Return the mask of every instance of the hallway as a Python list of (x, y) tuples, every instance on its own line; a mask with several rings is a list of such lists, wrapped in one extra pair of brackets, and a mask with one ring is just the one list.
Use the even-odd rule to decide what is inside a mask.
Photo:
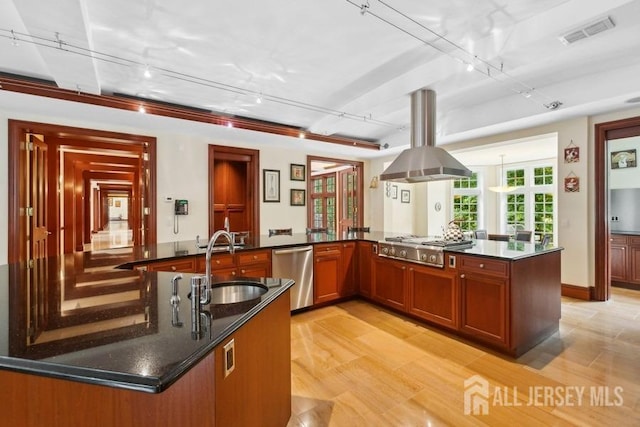
[(91, 244), (85, 244), (85, 251), (93, 251), (114, 248), (133, 246), (133, 241), (132, 230), (128, 228), (128, 224), (127, 220), (110, 220), (105, 229), (91, 235)]

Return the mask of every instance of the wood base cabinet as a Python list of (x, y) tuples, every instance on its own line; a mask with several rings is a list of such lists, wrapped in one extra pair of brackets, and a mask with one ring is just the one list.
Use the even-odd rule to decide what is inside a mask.
[(408, 267), (408, 288), (409, 292), (408, 303), (408, 312), (418, 317), (451, 329), (458, 329), (459, 321), (459, 312), (458, 308), (459, 288), (455, 272), (451, 271), (446, 267), (442, 269), (417, 265)]
[[(228, 276), (251, 277), (269, 277), (271, 274), (271, 250), (248, 250), (246, 251), (239, 251), (234, 254), (226, 253), (212, 255), (211, 260), (211, 271), (213, 275)], [(206, 269), (206, 256), (199, 256), (197, 259), (197, 273), (205, 273)]]
[(461, 319), (460, 326), (462, 331), (482, 340), (502, 345), (508, 345), (507, 326), (508, 310), (507, 312), (508, 278), (461, 269), (460, 273), (461, 307)]
[(314, 304), (319, 304), (329, 302), (356, 294), (356, 283), (355, 279), (356, 267), (356, 242), (334, 242), (336, 243), (314, 244)]
[(495, 348), (512, 356), (519, 356), (558, 330), (559, 326), (561, 297), (560, 264), (560, 250), (511, 260), (450, 252), (445, 252), (445, 264), (443, 268), (432, 267), (376, 256), (371, 257), (373, 268), (371, 298), (376, 302), (438, 326), (444, 327), (458, 334)]
[(381, 257), (374, 257), (373, 266), (373, 274), (372, 299), (390, 307), (400, 310), (406, 311), (407, 303), (407, 272), (408, 274), (407, 262), (397, 261)]
[(358, 270), (357, 281), (357, 292), (364, 297), (371, 297), (372, 281), (372, 264), (377, 252), (377, 246), (375, 243), (363, 241), (359, 241), (357, 245), (357, 266)]
[(636, 284), (640, 284), (640, 236), (632, 235), (612, 234), (610, 238), (610, 274), (612, 282), (618, 282)]

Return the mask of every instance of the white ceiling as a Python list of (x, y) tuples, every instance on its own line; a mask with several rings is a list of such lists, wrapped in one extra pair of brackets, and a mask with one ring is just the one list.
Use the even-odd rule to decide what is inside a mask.
[[(322, 134), (334, 134), (373, 140), (396, 149), (409, 144), (409, 94), (425, 87), (436, 90), (438, 145), (575, 117), (632, 107), (627, 101), (640, 95), (640, 0), (420, 0), (265, 0), (260, 2), (192, 0), (186, 3), (167, 0), (63, 0), (45, 2), (38, 0), (3, 0), (0, 5), (0, 71), (54, 81), (59, 87), (91, 93), (119, 93), (291, 125)], [(610, 17), (616, 27), (567, 46), (558, 37), (605, 16)], [(385, 153), (359, 149), (357, 156), (369, 157)], [(474, 70), (469, 72), (464, 62), (473, 62)], [(556, 109), (548, 107), (556, 101), (563, 103)]]

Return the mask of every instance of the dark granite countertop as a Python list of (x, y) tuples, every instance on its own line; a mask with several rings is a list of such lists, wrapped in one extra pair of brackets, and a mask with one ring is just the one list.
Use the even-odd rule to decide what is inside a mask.
[[(300, 246), (318, 243), (328, 243), (341, 241), (356, 240), (378, 241), (391, 236), (397, 236), (399, 233), (370, 232), (364, 233), (359, 232), (355, 233), (332, 234), (324, 233), (295, 233), (291, 235), (276, 235), (272, 236), (262, 235), (246, 238), (245, 243), (235, 247), (236, 252), (259, 249), (271, 249), (282, 247)], [(198, 247), (196, 240), (161, 243), (147, 247), (142, 247), (127, 248), (132, 250), (131, 261), (122, 264), (120, 268), (130, 268), (137, 264), (143, 264), (148, 262), (169, 260), (184, 257), (205, 255), (207, 249)], [(223, 238), (219, 241), (224, 247), (227, 243)], [(201, 239), (200, 244), (205, 244), (208, 242)]]
[[(163, 391), (192, 366), (263, 308), (294, 284), (290, 279), (256, 278), (269, 289), (254, 305), (244, 306), (234, 313), (220, 313), (211, 308), (212, 316), (204, 313), (207, 332), (197, 340), (192, 337), (190, 301), (187, 297), (191, 274), (184, 274), (179, 286), (181, 301), (177, 307), (170, 304), (171, 280), (176, 273), (147, 272), (130, 268), (137, 264), (203, 255), (206, 249), (198, 248), (195, 240), (163, 243), (145, 247), (134, 247), (70, 254), (63, 257), (39, 260), (30, 270), (18, 264), (0, 266), (0, 310), (5, 320), (0, 323), (0, 369), (36, 374), (122, 388), (153, 392)], [(398, 233), (371, 232), (339, 235), (331, 234), (303, 234), (263, 236), (247, 240), (238, 250), (266, 249), (351, 240), (379, 241)], [(563, 249), (554, 247), (543, 248), (532, 243), (476, 240), (472, 248), (448, 251), (511, 260)], [(239, 279), (214, 276), (214, 282)]]
[[(9, 370), (148, 392), (161, 392), (199, 361), (217, 345), (294, 284), (290, 279), (254, 278), (269, 289), (265, 294), (249, 303), (227, 306), (225, 312), (212, 305), (200, 315), (205, 327), (196, 340), (192, 335), (191, 308), (187, 295), (190, 290), (190, 274), (184, 274), (179, 283), (180, 304), (171, 306), (171, 280), (176, 274), (117, 269), (113, 267), (130, 258), (138, 250), (130, 248), (94, 253), (76, 253), (60, 258), (40, 260), (31, 270), (15, 265), (0, 266), (0, 312), (6, 320), (0, 324), (0, 369)], [(214, 282), (239, 279), (214, 276)]]
[(563, 250), (563, 247), (548, 246), (544, 247), (539, 244), (517, 241), (509, 241), (509, 242), (489, 240), (473, 240), (473, 245), (471, 248), (461, 249), (452, 248), (447, 250), (450, 252), (455, 252), (478, 256), (502, 259), (503, 260), (516, 260), (551, 252)]
[(640, 231), (632, 230), (610, 230), (610, 234), (615, 235), (631, 235), (636, 236), (640, 235)]

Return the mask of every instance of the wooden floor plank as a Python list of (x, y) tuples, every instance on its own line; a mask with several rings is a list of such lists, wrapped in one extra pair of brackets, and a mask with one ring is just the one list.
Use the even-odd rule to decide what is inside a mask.
[[(590, 302), (563, 298), (560, 331), (516, 360), (361, 300), (355, 300), (294, 315), (292, 319), (292, 417), (287, 427), (350, 426), (398, 426), (453, 425), (457, 426), (534, 425), (640, 425), (640, 291), (614, 288), (612, 300), (605, 302)], [(488, 414), (465, 414), (465, 381), (476, 375), (488, 384)], [(580, 403), (569, 395), (579, 390), (584, 393)]]

